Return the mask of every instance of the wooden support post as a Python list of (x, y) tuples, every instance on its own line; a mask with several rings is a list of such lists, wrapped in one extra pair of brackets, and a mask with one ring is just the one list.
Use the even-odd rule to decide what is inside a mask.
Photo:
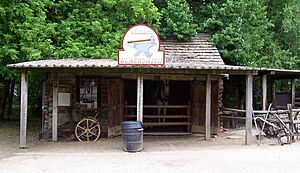
[(246, 78), (246, 128), (245, 139), (245, 143), (246, 145), (250, 144), (250, 141), (252, 133), (252, 123), (253, 105), (253, 76), (252, 74), (248, 74)]
[(143, 77), (142, 75), (138, 75), (137, 80), (137, 121), (139, 121), (143, 122)]
[(289, 128), (291, 132), (294, 132), (294, 120), (292, 106), (291, 104), (287, 104), (288, 111), (289, 113), (288, 112), (290, 122), (289, 123)]
[(294, 107), (295, 105), (295, 83), (294, 79), (291, 79), (291, 103), (292, 105), (290, 106)]
[(27, 116), (28, 98), (28, 73), (26, 72), (22, 72), (21, 77), (21, 93), (20, 110), (20, 147), (21, 149), (25, 149), (26, 147), (26, 140), (27, 122)]
[(137, 79), (137, 121), (140, 121), (140, 77), (138, 74)]
[(276, 107), (277, 106), (276, 97), (276, 88), (275, 79), (272, 79), (272, 85), (271, 83), (272, 87), (272, 94), (273, 100), (272, 101), (274, 106)]
[(58, 105), (57, 107), (58, 103), (58, 75), (57, 73), (53, 73), (53, 103), (52, 107), (53, 105), (52, 116), (52, 141), (57, 141), (58, 132), (57, 125), (58, 109)]
[(262, 106), (263, 110), (266, 110), (267, 108), (266, 109), (267, 105), (267, 75), (263, 75), (262, 78), (262, 85), (263, 95), (263, 99), (262, 103), (263, 105)]
[(143, 76), (140, 76), (140, 121), (143, 122)]
[(206, 85), (206, 110), (205, 127), (205, 139), (208, 140), (210, 139), (211, 135), (211, 75), (209, 74), (207, 74)]

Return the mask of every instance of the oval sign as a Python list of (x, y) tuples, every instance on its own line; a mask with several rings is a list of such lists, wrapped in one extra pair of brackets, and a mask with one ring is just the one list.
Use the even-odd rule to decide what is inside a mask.
[(142, 24), (138, 24), (131, 27), (126, 31), (123, 37), (122, 43), (122, 47), (123, 48), (118, 51), (118, 64), (121, 65), (165, 65), (164, 52), (160, 50), (160, 40), (157, 33), (154, 30), (154, 29), (146, 25)]

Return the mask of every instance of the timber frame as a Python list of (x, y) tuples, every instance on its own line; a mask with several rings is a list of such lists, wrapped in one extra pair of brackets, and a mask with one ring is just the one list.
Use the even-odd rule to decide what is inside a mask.
[[(207, 66), (205, 67), (192, 69), (188, 68), (164, 68), (142, 67), (138, 68), (126, 67), (95, 67), (96, 66), (81, 68), (75, 68), (67, 66), (54, 67), (56, 66), (48, 67), (42, 66), (41, 64), (33, 67), (33, 64), (40, 63), (33, 61), (30, 66), (23, 63), (10, 65), (10, 67), (16, 68), (21, 70), (21, 99), (20, 122), (20, 148), (26, 148), (26, 135), (27, 113), (27, 108), (28, 86), (27, 77), (28, 71), (48, 72), (53, 73), (55, 78), (53, 86), (53, 105), (52, 140), (57, 142), (57, 77), (57, 73), (64, 72), (74, 72), (76, 71), (80, 74), (85, 74), (102, 73), (106, 72), (106, 74), (121, 74), (128, 77), (135, 78), (132, 76), (136, 76), (137, 84), (137, 93), (138, 97), (137, 104), (137, 121), (143, 121), (143, 82), (144, 78), (148, 78), (152, 75), (156, 75), (169, 76), (169, 75), (185, 77), (194, 80), (204, 75), (206, 83), (206, 94), (205, 129), (205, 139), (209, 140), (211, 136), (211, 87), (211, 81), (214, 76), (224, 76), (224, 74), (238, 74), (246, 76), (246, 126), (245, 145), (250, 144), (251, 139), (252, 121), (253, 105), (252, 101), (253, 75), (257, 75), (260, 73), (264, 73), (263, 82), (263, 88), (264, 106), (266, 102), (266, 80), (267, 76), (276, 76), (276, 71), (280, 75), (281, 73), (300, 76), (300, 71), (288, 71), (263, 69), (251, 68), (241, 68), (233, 66), (213, 66), (215, 67)], [(60, 60), (48, 60), (54, 62)], [(46, 59), (41, 63), (45, 63)], [(66, 58), (65, 61), (69, 61)], [(101, 60), (99, 60), (99, 61), (101, 65)], [(50, 62), (45, 64), (51, 64)]]
[[(58, 113), (57, 106), (57, 73), (63, 72), (68, 73), (77, 71), (78, 73), (83, 75), (99, 73), (114, 74), (121, 74), (124, 76), (136, 76), (137, 84), (137, 93), (138, 97), (137, 104), (137, 120), (143, 121), (143, 83), (144, 77), (149, 79), (152, 75), (161, 76), (173, 76), (176, 78), (177, 75), (195, 80), (204, 79), (206, 82), (205, 115), (205, 139), (209, 140), (211, 136), (211, 113), (212, 108), (211, 101), (211, 82), (214, 77), (220, 78), (226, 74), (239, 74), (247, 76), (247, 82), (246, 95), (248, 100), (246, 110), (247, 110), (246, 117), (247, 117), (246, 128), (245, 144), (249, 144), (250, 142), (252, 123), (252, 84), (253, 76), (258, 74), (259, 69), (230, 66), (217, 66), (213, 67), (209, 66), (198, 69), (183, 68), (165, 68), (165, 69), (149, 67), (134, 68), (128, 67), (116, 67), (112, 68), (98, 67), (74, 68), (60, 66), (59, 68), (55, 67), (50, 67), (46, 68), (38, 64), (34, 69), (31, 65), (28, 69), (23, 64), (15, 64), (10, 67), (20, 68), (22, 75), (22, 81), (26, 81), (24, 77), (29, 71), (48, 72), (53, 74), (54, 80), (52, 92), (53, 92), (53, 98), (52, 139), (53, 141), (57, 141), (57, 117)], [(27, 98), (27, 92), (26, 88), (28, 87), (26, 82), (22, 82), (21, 89), (22, 87), (22, 101), (21, 103), (26, 105), (21, 106), (21, 124), (20, 147), (26, 148), (26, 130), (27, 116), (27, 104), (25, 98)], [(52, 62), (57, 60), (48, 60)], [(69, 61), (66, 58), (65, 61)], [(32, 63), (38, 63), (37, 61)], [(50, 62), (45, 64), (51, 64)]]
[[(27, 111), (28, 101), (28, 72), (32, 71), (52, 74), (53, 78), (52, 88), (48, 88), (52, 94), (51, 103), (53, 107), (52, 112), (52, 140), (57, 142), (58, 114), (58, 100), (59, 80), (58, 76), (63, 73), (74, 74), (79, 76), (96, 75), (102, 75), (113, 76), (117, 75), (121, 78), (133, 79), (137, 81), (136, 94), (137, 94), (136, 107), (137, 120), (143, 121), (143, 112), (144, 100), (143, 96), (144, 92), (144, 81), (157, 79), (164, 80), (179, 80), (194, 81), (203, 87), (203, 95), (198, 95), (194, 97), (195, 101), (201, 99), (201, 105), (205, 105), (203, 114), (205, 119), (201, 120), (204, 126), (206, 140), (210, 139), (212, 134), (211, 129), (212, 124), (215, 120), (212, 114), (218, 115), (218, 110), (216, 110), (216, 106), (212, 101), (215, 93), (212, 89), (215, 81), (220, 82), (222, 78), (231, 75), (241, 75), (246, 76), (246, 126), (245, 145), (250, 144), (251, 137), (253, 106), (253, 75), (264, 75), (263, 80), (263, 104), (266, 105), (267, 91), (267, 78), (284, 78), (288, 77), (295, 78), (300, 78), (300, 70), (290, 70), (272, 69), (225, 65), (217, 49), (209, 41), (209, 35), (205, 34), (200, 34), (191, 41), (179, 42), (173, 39), (169, 39), (161, 42), (161, 46), (165, 51), (166, 62), (164, 66), (134, 66), (130, 65), (122, 66), (118, 65), (117, 61), (110, 59), (87, 59), (83, 58), (55, 59), (50, 59), (26, 62), (8, 65), (8, 67), (16, 69), (21, 72), (21, 93), (20, 126), (20, 148), (26, 148)], [(194, 87), (195, 94), (200, 88)], [(124, 114), (120, 109), (117, 114)], [(191, 109), (200, 110), (197, 106)], [(116, 119), (115, 122), (120, 123), (120, 119)]]

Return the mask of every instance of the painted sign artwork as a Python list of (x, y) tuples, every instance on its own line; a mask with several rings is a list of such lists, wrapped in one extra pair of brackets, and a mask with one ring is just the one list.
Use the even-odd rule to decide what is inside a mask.
[(128, 29), (124, 35), (122, 45), (122, 49), (119, 50), (118, 55), (118, 61), (119, 65), (164, 65), (164, 52), (160, 50), (160, 43), (159, 38), (156, 32), (150, 27), (146, 25), (144, 25), (138, 24), (140, 25), (135, 25)]

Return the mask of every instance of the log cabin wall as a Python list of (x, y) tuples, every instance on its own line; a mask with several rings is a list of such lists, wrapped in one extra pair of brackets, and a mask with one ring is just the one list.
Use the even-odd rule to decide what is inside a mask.
[[(124, 81), (120, 77), (116, 78), (117, 77), (112, 78), (109, 76), (98, 76), (97, 78), (98, 91), (97, 96), (98, 100), (98, 107), (104, 108), (103, 115), (99, 117), (101, 126), (101, 137), (112, 136), (117, 136), (120, 130), (119, 127), (123, 117), (124, 97), (123, 89)], [(205, 133), (205, 105), (206, 83), (204, 79), (194, 81), (191, 81), (191, 114), (192, 112), (191, 121), (192, 126), (191, 131), (193, 133)], [(71, 73), (61, 73), (57, 76), (59, 81), (58, 88), (58, 93), (62, 92), (71, 93), (71, 107), (58, 107), (58, 125), (59, 126), (70, 121), (70, 120), (79, 121), (80, 117), (76, 111), (76, 92), (76, 75)], [(211, 130), (212, 134), (217, 134), (219, 125), (219, 115), (222, 104), (223, 81), (219, 76), (215, 76), (212, 81), (212, 105)], [(46, 84), (44, 102), (43, 106), (48, 107), (48, 114), (45, 114), (44, 123), (44, 129), (51, 129), (52, 115), (52, 93), (53, 75), (50, 73)], [(109, 92), (109, 88), (113, 88), (111, 85), (120, 86), (116, 89), (121, 92)], [(115, 95), (114, 97), (118, 98), (116, 106), (115, 99), (112, 98), (112, 93), (119, 94), (119, 96)], [(118, 118), (114, 117), (117, 112)]]
[(219, 80), (218, 98), (218, 132), (221, 128), (222, 129), (223, 126), (221, 120), (220, 121), (220, 116), (224, 113), (222, 112), (223, 104), (223, 97), (224, 85), (223, 80), (221, 77)]
[[(75, 120), (76, 118), (73, 109), (76, 109), (76, 78), (74, 74), (68, 73), (59, 73), (58, 76), (58, 93), (70, 93), (70, 106), (58, 107), (58, 126), (72, 121), (69, 120)], [(53, 73), (48, 73), (48, 78), (45, 85), (45, 90), (44, 95), (45, 93), (43, 104), (44, 109), (45, 107), (44, 116), (44, 125), (43, 129), (48, 129), (49, 131), (52, 127), (52, 103), (53, 105), (52, 98), (53, 77)]]
[[(119, 135), (121, 130), (120, 126), (123, 120), (124, 101), (123, 96), (123, 81), (119, 77), (113, 76), (107, 76), (93, 76), (96, 81), (98, 89), (97, 96), (97, 108), (101, 108), (102, 110), (101, 114), (99, 114), (97, 119), (100, 120), (101, 132), (101, 137), (111, 137)], [(84, 79), (87, 77), (83, 76), (79, 77), (74, 74), (70, 73), (58, 73), (58, 93), (70, 93), (71, 105), (68, 107), (64, 107), (58, 106), (58, 127), (64, 124), (69, 123), (78, 122), (85, 116), (86, 112), (84, 107), (79, 103), (80, 95), (76, 96), (79, 92), (79, 79)], [(43, 107), (45, 107), (44, 115), (43, 130), (51, 130), (52, 126), (52, 97), (53, 99), (52, 91), (54, 76), (52, 73), (49, 73), (48, 78), (45, 84)]]

